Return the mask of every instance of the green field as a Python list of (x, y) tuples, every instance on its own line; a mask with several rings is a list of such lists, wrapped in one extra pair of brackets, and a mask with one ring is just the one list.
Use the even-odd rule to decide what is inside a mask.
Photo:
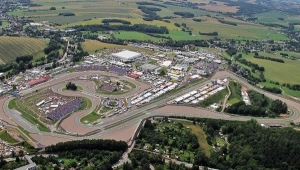
[(269, 82), (260, 82), (259, 84), (263, 86), (269, 87), (273, 87), (280, 88), (282, 91), (283, 89), (283, 94), (285, 94), (295, 97), (300, 98), (300, 91), (298, 91), (292, 90), (286, 87), (282, 87), (279, 85), (274, 84)]
[(92, 101), (91, 100), (87, 98), (83, 98), (83, 101), (81, 105), (78, 109), (79, 110), (88, 109), (92, 107)]
[(225, 96), (228, 95), (228, 90), (227, 88), (223, 90), (211, 96), (210, 96), (205, 100), (199, 103), (199, 106), (202, 107), (207, 107), (215, 103), (219, 103), (220, 101), (224, 100)]
[(2, 130), (0, 133), (0, 139), (5, 141), (9, 143), (17, 143), (18, 141), (9, 135), (6, 130)]
[(199, 40), (200, 38), (199, 34), (191, 35), (188, 34), (190, 33), (176, 30), (169, 30), (169, 34), (166, 36), (170, 36), (173, 40)]
[(281, 63), (263, 59), (253, 58), (254, 54), (247, 54), (249, 55), (243, 54), (243, 56), (247, 60), (257, 64), (264, 67), (265, 69), (265, 77), (268, 79), (281, 83), (299, 84), (300, 80), (300, 74), (299, 70), (300, 66), (300, 61), (297, 61), (288, 59), (272, 54), (261, 52), (260, 51), (259, 55), (268, 57), (277, 58), (284, 60), (285, 63)]
[(23, 106), (17, 99), (14, 99), (10, 101), (8, 105), (9, 109), (14, 109), (18, 110), (21, 114), (22, 117), (32, 124), (32, 125), (37, 126), (38, 129), (45, 132), (50, 132), (50, 130), (42, 123), (38, 120), (37, 119), (36, 114), (32, 112), (33, 111)]
[(106, 113), (112, 110), (111, 108), (106, 107), (102, 107), (100, 110), (100, 112), (101, 114)]
[(163, 40), (160, 38), (153, 37), (143, 33), (128, 31), (120, 31), (118, 32), (120, 33), (116, 32), (113, 34), (117, 39), (130, 40), (134, 39), (137, 40), (145, 40), (143, 41), (150, 40), (156, 42), (160, 42)]
[(228, 103), (230, 104), (234, 104), (242, 100), (241, 91), (241, 85), (234, 81), (230, 81), (229, 84), (229, 86), (231, 93), (230, 97), (228, 99)]
[(15, 62), (15, 58), (19, 56), (28, 55), (33, 55), (35, 60), (39, 55), (37, 55), (44, 51), (43, 50), (47, 46), (46, 42), (40, 39), (31, 38), (23, 37), (7, 37), (1, 36), (0, 39), (0, 62), (5, 63)]
[(273, 23), (277, 24), (284, 25), (288, 26), (288, 22), (279, 20), (278, 18), (284, 18), (284, 20), (287, 20), (288, 18), (289, 17), (285, 14), (281, 13), (277, 11), (271, 11), (267, 12), (253, 15), (257, 17), (258, 17), (258, 22), (267, 23)]
[(101, 118), (101, 115), (100, 115), (95, 112), (91, 112), (91, 113), (81, 118), (80, 121), (81, 123), (86, 124), (90, 123), (96, 120)]

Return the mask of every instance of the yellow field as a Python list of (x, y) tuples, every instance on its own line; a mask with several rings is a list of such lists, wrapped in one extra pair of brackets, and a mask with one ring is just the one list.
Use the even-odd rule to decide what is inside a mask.
[(0, 59), (2, 63), (7, 63), (14, 62), (16, 57), (24, 55), (28, 55), (39, 56), (41, 55), (39, 55), (47, 45), (46, 42), (40, 39), (21, 37), (7, 37), (1, 36), (0, 39)]
[(101, 50), (105, 48), (110, 49), (125, 49), (137, 51), (142, 51), (150, 53), (154, 53), (154, 51), (147, 49), (141, 48), (130, 46), (121, 45), (113, 44), (104, 43), (99, 41), (93, 40), (88, 40), (82, 43), (82, 48), (90, 54), (96, 53), (97, 50)]

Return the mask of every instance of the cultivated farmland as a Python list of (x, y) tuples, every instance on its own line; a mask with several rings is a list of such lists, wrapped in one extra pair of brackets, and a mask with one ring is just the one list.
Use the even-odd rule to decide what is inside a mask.
[(46, 46), (47, 45), (45, 41), (39, 39), (23, 37), (5, 37), (1, 36), (0, 39), (0, 59), (2, 63), (7, 63), (14, 62), (16, 57), (26, 55), (33, 55), (33, 56), (37, 55), (42, 52), (43, 52), (43, 50)]
[(86, 51), (90, 53), (94, 53), (96, 52), (107, 48), (108, 49), (126, 49), (136, 51), (143, 51), (149, 53), (154, 53), (154, 51), (147, 49), (141, 48), (130, 46), (121, 45), (111, 44), (101, 42), (94, 40), (88, 40), (82, 43), (82, 48)]

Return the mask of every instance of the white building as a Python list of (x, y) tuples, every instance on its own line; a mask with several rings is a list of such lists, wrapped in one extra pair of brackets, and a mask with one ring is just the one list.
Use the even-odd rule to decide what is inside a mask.
[(131, 51), (126, 50), (116, 53), (114, 53), (110, 56), (116, 60), (118, 60), (124, 62), (134, 61), (136, 59), (142, 56), (141, 53)]
[(172, 61), (168, 60), (167, 61), (163, 61), (161, 65), (161, 67), (170, 67), (172, 63)]

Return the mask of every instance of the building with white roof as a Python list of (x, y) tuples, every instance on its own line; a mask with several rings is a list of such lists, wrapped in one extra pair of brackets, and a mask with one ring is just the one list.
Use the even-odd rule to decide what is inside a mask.
[(161, 65), (161, 67), (169, 67), (172, 63), (172, 61), (168, 60), (167, 61), (163, 61)]
[(122, 51), (117, 53), (113, 53), (111, 56), (113, 58), (117, 60), (119, 60), (123, 62), (126, 62), (133, 61), (138, 58), (142, 56), (141, 53), (131, 51), (127, 50)]

